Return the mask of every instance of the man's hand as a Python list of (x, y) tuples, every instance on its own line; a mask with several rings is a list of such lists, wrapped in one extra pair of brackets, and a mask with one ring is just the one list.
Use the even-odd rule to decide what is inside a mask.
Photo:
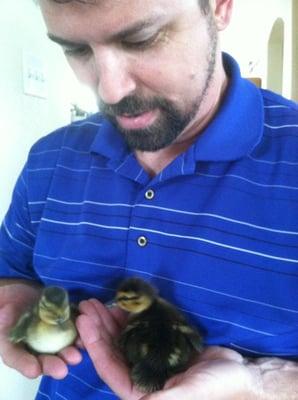
[(11, 284), (0, 287), (0, 356), (6, 365), (16, 370), (28, 378), (36, 378), (41, 375), (46, 375), (51, 376), (56, 379), (62, 379), (67, 375), (68, 371), (67, 365), (73, 365), (78, 364), (81, 360), (81, 355), (79, 351), (76, 347), (72, 346), (67, 347), (57, 355), (41, 355), (35, 356), (30, 353), (21, 345), (16, 345), (11, 343), (8, 338), (8, 334), (11, 328), (17, 321), (21, 313), (38, 298), (39, 292), (38, 288), (22, 283), (18, 284)]
[(79, 308), (80, 314), (76, 321), (77, 328), (84, 346), (88, 352), (98, 374), (102, 379), (121, 399), (132, 400), (139, 399), (144, 396), (133, 384), (130, 378), (129, 370), (124, 360), (121, 355), (117, 350), (116, 345), (116, 341), (120, 333), (126, 322), (126, 313), (117, 307), (108, 309), (101, 303), (95, 299), (90, 300), (81, 302)]
[(133, 384), (129, 375), (129, 370), (115, 346), (115, 342), (125, 321), (125, 316), (119, 308), (109, 309), (96, 300), (93, 299), (80, 303), (81, 314), (77, 320), (77, 326), (82, 340), (99, 375), (122, 400), (174, 400), (178, 399), (189, 400), (240, 400), (261, 399), (258, 394), (261, 390), (261, 381), (258, 368), (250, 368), (244, 358), (233, 350), (217, 347), (210, 347), (203, 352), (186, 372), (178, 374), (167, 381), (163, 390), (146, 395), (138, 390)]

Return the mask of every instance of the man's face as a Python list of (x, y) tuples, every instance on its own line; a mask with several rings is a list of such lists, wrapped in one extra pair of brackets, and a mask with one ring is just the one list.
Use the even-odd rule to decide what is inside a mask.
[(166, 147), (180, 139), (182, 131), (187, 133), (187, 127), (194, 124), (202, 117), (204, 103), (210, 94), (219, 53), (217, 46), (217, 32), (212, 15), (206, 16), (201, 13), (197, 0), (100, 0), (87, 4), (72, 2), (65, 4), (57, 4), (50, 0), (40, 0), (41, 7), (48, 29), (50, 37), (61, 44), (69, 62), (79, 80), (91, 87), (97, 96), (100, 109), (122, 132), (129, 146), (133, 149), (144, 151), (155, 151)]

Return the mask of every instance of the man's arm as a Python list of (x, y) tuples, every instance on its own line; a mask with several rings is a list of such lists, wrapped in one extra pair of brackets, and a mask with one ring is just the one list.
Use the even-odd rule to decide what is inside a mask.
[(17, 370), (24, 375), (30, 378), (34, 378), (42, 374), (49, 375), (58, 379), (64, 378), (68, 371), (67, 364), (76, 364), (80, 362), (82, 357), (78, 349), (71, 345), (55, 356), (43, 355), (36, 356), (27, 351), (24, 346), (13, 344), (8, 340), (8, 335), (11, 328), (17, 321), (24, 310), (31, 306), (39, 297), (42, 284), (33, 266), (34, 262), (33, 254), (38, 233), (38, 224), (31, 223), (36, 216), (31, 214), (30, 204), (30, 187), (35, 186), (37, 182), (30, 182), (26, 164), (18, 179), (13, 194), (11, 204), (0, 229), (0, 356), (6, 365)]
[(259, 397), (256, 397), (257, 400), (298, 400), (298, 363), (274, 357), (260, 358), (253, 360), (247, 360), (247, 365), (253, 374), (259, 374), (262, 386), (262, 390)]
[(119, 318), (119, 309), (107, 309), (95, 299), (81, 302), (80, 308), (81, 314), (76, 322), (82, 340), (99, 375), (122, 400), (174, 400), (178, 399), (191, 400), (298, 400), (298, 364), (276, 358), (261, 358), (257, 360), (248, 360), (235, 351), (226, 348), (216, 347), (209, 347), (200, 355), (196, 361), (186, 372), (178, 374), (167, 381), (164, 389), (149, 395), (142, 393), (133, 385), (129, 375), (129, 370), (114, 345), (119, 329), (117, 325)]

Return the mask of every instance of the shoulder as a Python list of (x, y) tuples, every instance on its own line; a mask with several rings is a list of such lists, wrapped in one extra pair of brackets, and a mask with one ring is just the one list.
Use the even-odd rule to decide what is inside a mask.
[(38, 140), (32, 147), (29, 153), (23, 174), (23, 178), (26, 184), (29, 201), (43, 201), (47, 196), (56, 173), (63, 173), (67, 170), (71, 171), (74, 168), (84, 168), (88, 163), (90, 156), (90, 149), (95, 137), (99, 131), (102, 123), (102, 118), (98, 113), (88, 118), (60, 128), (45, 136)]
[(270, 122), (278, 124), (283, 123), (283, 125), (298, 125), (298, 103), (297, 103), (282, 96), (265, 89), (261, 89), (261, 94), (263, 98), (264, 107), (265, 123), (270, 121)]
[(68, 147), (78, 151), (88, 151), (102, 124), (103, 117), (99, 114), (95, 114), (84, 120), (78, 121), (60, 128), (41, 138), (31, 148), (29, 156), (38, 154), (43, 155), (47, 153), (60, 152), (63, 148)]
[(297, 112), (298, 110), (298, 103), (292, 100), (286, 98), (279, 94), (273, 92), (267, 89), (260, 89), (262, 97), (263, 97), (265, 106), (270, 106), (274, 107), (275, 106), (283, 106), (284, 108), (288, 108), (293, 110)]
[(275, 166), (297, 165), (298, 159), (298, 104), (279, 95), (267, 90), (261, 89), (260, 91), (263, 98), (264, 114), (264, 126), (262, 139), (254, 150), (254, 156), (259, 157), (266, 162), (274, 163)]

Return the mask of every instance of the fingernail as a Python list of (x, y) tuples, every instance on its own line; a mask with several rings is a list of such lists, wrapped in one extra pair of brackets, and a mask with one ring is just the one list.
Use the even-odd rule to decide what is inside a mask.
[(116, 307), (117, 305), (116, 301), (113, 299), (109, 301), (105, 303), (104, 302), (105, 307), (109, 309)]

